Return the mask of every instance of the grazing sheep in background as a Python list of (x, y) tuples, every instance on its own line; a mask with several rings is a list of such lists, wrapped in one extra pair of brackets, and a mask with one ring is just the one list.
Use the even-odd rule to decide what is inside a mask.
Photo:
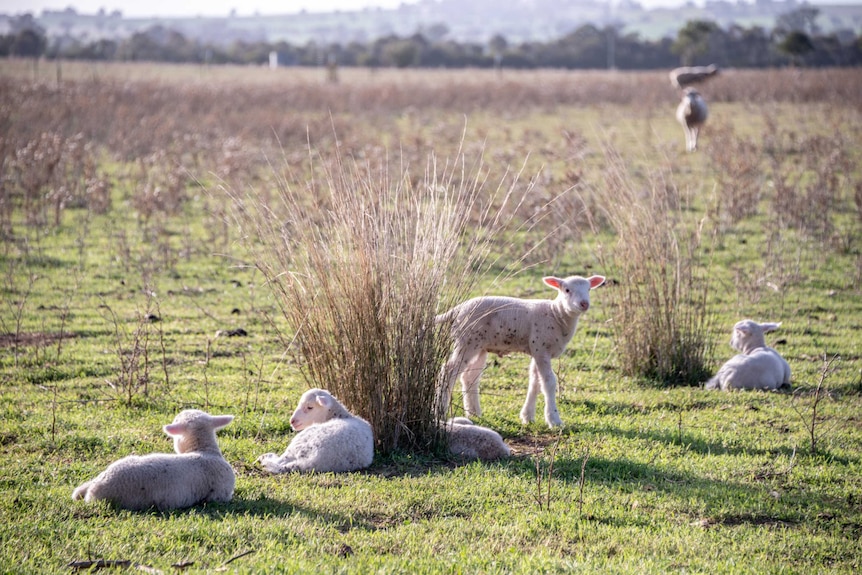
[(371, 465), (374, 453), (374, 439), (372, 429), (367, 421), (350, 413), (340, 402), (327, 391), (320, 389), (310, 389), (302, 395), (290, 421), (292, 428), (298, 432), (281, 456), (270, 452), (260, 456), (257, 461), (271, 473), (285, 473), (293, 471), (344, 472), (362, 469)]
[(733, 348), (741, 352), (732, 358), (721, 367), (716, 375), (705, 384), (705, 389), (746, 389), (775, 390), (782, 388), (790, 388), (791, 371), (789, 365), (779, 353), (765, 344), (764, 334), (777, 329), (781, 323), (759, 323), (746, 319), (735, 324), (730, 344)]
[(680, 67), (673, 70), (668, 74), (672, 85), (676, 88), (682, 89), (689, 86), (703, 82), (719, 73), (719, 69), (714, 64), (707, 66), (700, 66)]
[(132, 510), (156, 509), (162, 511), (189, 507), (204, 502), (228, 503), (233, 496), (235, 477), (232, 467), (223, 457), (218, 445), (215, 432), (233, 421), (233, 415), (212, 416), (198, 409), (180, 411), (171, 424), (163, 426), (164, 432), (173, 437), (176, 454), (152, 454), (141, 456), (131, 455), (114, 462), (95, 478), (74, 489), (72, 499), (85, 501), (106, 500), (119, 507)]
[(470, 415), (481, 415), (478, 383), (489, 352), (503, 356), (511, 352), (528, 353), (532, 358), (529, 370), (529, 384), (526, 401), (520, 413), (521, 422), (528, 423), (534, 421), (537, 396), (540, 388), (545, 397), (545, 420), (550, 427), (562, 425), (555, 400), (557, 380), (551, 365), (552, 358), (559, 357), (574, 334), (579, 318), (590, 306), (590, 290), (602, 285), (606, 279), (601, 276), (584, 277), (573, 276), (566, 278), (544, 277), (545, 284), (559, 290), (555, 300), (531, 300), (507, 297), (488, 296), (473, 298), (436, 317), (436, 323), (453, 321), (452, 332), (455, 343), (453, 352), (443, 369), (438, 395), (439, 404), (448, 408), (455, 382), (459, 375), (462, 383), (465, 411)]
[(686, 88), (684, 92), (682, 100), (677, 109), (676, 115), (677, 119), (683, 127), (686, 139), (686, 148), (688, 152), (694, 152), (697, 148), (697, 140), (700, 127), (705, 123), (708, 114), (706, 102), (696, 90), (692, 88)]
[(448, 433), (448, 446), (451, 453), (457, 456), (467, 459), (477, 459), (485, 461), (490, 461), (505, 458), (511, 456), (511, 450), (496, 431), (488, 428), (476, 425), (469, 419), (465, 417), (456, 417), (449, 420), (445, 426)]

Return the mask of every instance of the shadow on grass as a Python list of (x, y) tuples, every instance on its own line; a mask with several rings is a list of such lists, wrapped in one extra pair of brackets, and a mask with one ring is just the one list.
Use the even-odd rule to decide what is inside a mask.
[(373, 520), (363, 521), (351, 516), (303, 507), (293, 502), (261, 495), (248, 499), (236, 495), (229, 503), (204, 503), (187, 508), (164, 511), (153, 509), (137, 511), (119, 509), (108, 503), (102, 502), (77, 509), (73, 513), (74, 517), (79, 520), (97, 517), (114, 516), (118, 514), (127, 514), (169, 520), (181, 520), (191, 516), (202, 517), (214, 522), (226, 520), (233, 521), (238, 516), (252, 517), (264, 519), (282, 518), (297, 515), (301, 515), (313, 521), (335, 526), (339, 531), (346, 531), (357, 527), (372, 530), (377, 528)]

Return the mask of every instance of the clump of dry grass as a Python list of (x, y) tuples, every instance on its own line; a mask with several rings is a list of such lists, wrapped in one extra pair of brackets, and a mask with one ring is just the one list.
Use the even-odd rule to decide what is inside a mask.
[(717, 219), (723, 227), (729, 227), (758, 212), (764, 180), (760, 163), (761, 156), (759, 146), (750, 139), (739, 137), (729, 124), (719, 124), (711, 127), (711, 144), (707, 151), (711, 161), (716, 180)]
[(708, 377), (707, 362), (710, 351), (709, 329), (712, 319), (707, 303), (709, 283), (705, 266), (700, 264), (697, 253), (702, 240), (700, 223), (681, 221), (685, 210), (679, 210), (680, 195), (668, 174), (659, 171), (646, 174), (640, 181), (627, 172), (621, 158), (612, 151), (605, 152), (608, 164), (604, 194), (606, 215), (617, 236), (616, 241), (607, 254), (601, 253), (606, 269), (611, 271), (618, 284), (608, 291), (607, 297), (614, 313), (612, 325), (618, 350), (618, 360), (622, 373), (664, 385), (697, 385)]
[(438, 426), (447, 406), (435, 405), (435, 389), (441, 367), (452, 342), (446, 329), (433, 323), (437, 312), (463, 299), (472, 278), (482, 274), (493, 236), (506, 224), (504, 212), (488, 206), (505, 204), (512, 190), (499, 189), (504, 199), (495, 201), (483, 188), (485, 175), (480, 161), (471, 167), (463, 156), (442, 167), (431, 157), (421, 180), (414, 184), (407, 167), (385, 165), (375, 168), (335, 156), (332, 160), (317, 159), (323, 166), (314, 171), (321, 177), (302, 190), (291, 189), (283, 178), (277, 194), (234, 196), (240, 223), (250, 240), (254, 262), (270, 283), (287, 322), (309, 385), (329, 389), (354, 412), (369, 420), (375, 432), (377, 451), (387, 452), (398, 449), (432, 451), (440, 447)]
[(853, 193), (853, 174), (858, 165), (852, 158), (849, 152), (853, 147), (837, 129), (832, 137), (802, 134), (784, 127), (774, 117), (766, 116), (767, 127), (764, 137), (774, 189), (770, 206), (772, 215), (782, 228), (795, 229), (828, 246), (834, 237), (836, 215), (848, 209), (849, 198)]

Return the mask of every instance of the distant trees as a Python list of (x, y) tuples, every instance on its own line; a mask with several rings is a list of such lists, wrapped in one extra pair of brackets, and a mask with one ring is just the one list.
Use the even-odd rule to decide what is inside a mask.
[(694, 20), (686, 23), (679, 31), (676, 40), (673, 44), (671, 49), (673, 53), (680, 56), (680, 63), (685, 66), (692, 65), (697, 57), (708, 54), (711, 46), (710, 41), (714, 35), (719, 35), (721, 30), (715, 22), (702, 20)]
[(10, 34), (0, 36), (0, 55), (33, 58), (40, 57), (45, 51), (47, 44), (47, 40), (44, 29), (37, 23), (31, 14), (27, 13), (21, 16), (10, 19)]
[(815, 49), (815, 47), (810, 37), (804, 32), (797, 30), (792, 30), (785, 35), (778, 44), (778, 49), (790, 56), (794, 63), (800, 62), (804, 56)]
[(449, 38), (449, 29), (443, 24), (432, 25), (410, 36), (402, 37), (390, 33), (368, 41), (352, 41), (346, 44), (309, 42), (301, 46), (253, 39), (264, 36), (263, 32), (234, 38), (217, 45), (191, 39), (180, 31), (157, 25), (119, 41), (100, 39), (91, 42), (67, 37), (49, 46), (44, 32), (30, 14), (12, 19), (10, 34), (0, 36), (0, 56), (40, 57), (100, 60), (123, 60), (265, 65), (271, 52), (276, 52), (282, 65), (315, 66), (327, 65), (406, 68), (411, 67), (599, 68), (640, 69), (672, 68), (682, 64), (714, 63), (726, 67), (759, 67), (788, 65), (815, 66), (850, 66), (862, 64), (862, 40), (852, 29), (824, 36), (816, 25), (817, 9), (804, 5), (799, 9), (779, 17), (773, 30), (735, 25), (724, 28), (710, 20), (693, 20), (686, 23), (674, 38), (644, 39), (633, 33), (624, 34), (618, 26), (585, 24), (552, 41), (512, 43), (499, 33), (483, 43), (461, 42)]

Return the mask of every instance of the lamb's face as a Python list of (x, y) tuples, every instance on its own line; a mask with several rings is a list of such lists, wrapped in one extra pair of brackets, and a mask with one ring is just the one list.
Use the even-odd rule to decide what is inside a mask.
[(298, 405), (291, 418), (290, 422), (291, 426), (294, 430), (299, 431), (313, 425), (325, 422), (329, 419), (329, 409), (332, 398), (328, 393), (322, 390), (313, 389), (304, 393), (300, 400)]
[(590, 306), (590, 290), (600, 286), (604, 283), (605, 279), (603, 276), (592, 276), (589, 278), (585, 278), (578, 276), (571, 276), (564, 279), (553, 277), (548, 277), (544, 278), (544, 282), (548, 285), (557, 289), (559, 293), (557, 299), (561, 301), (567, 312), (571, 314), (579, 314), (588, 310)]

